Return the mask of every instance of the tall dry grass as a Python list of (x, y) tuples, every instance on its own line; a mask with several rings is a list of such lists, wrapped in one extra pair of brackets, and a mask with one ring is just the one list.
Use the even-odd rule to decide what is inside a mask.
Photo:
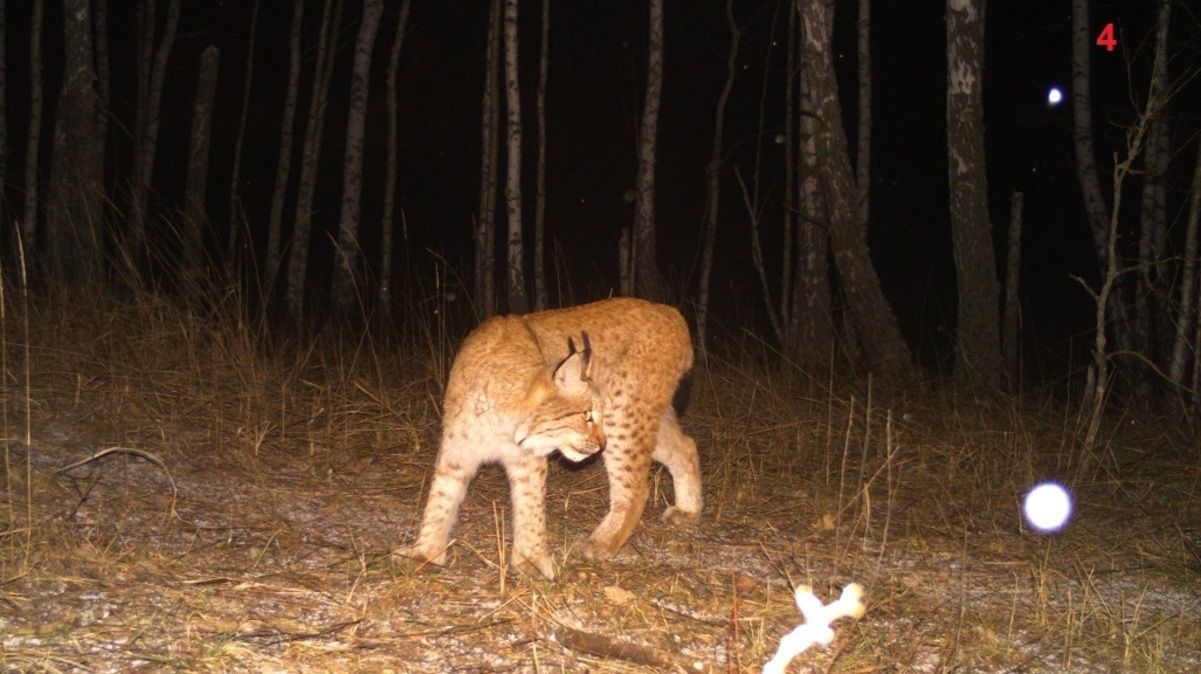
[[(85, 577), (127, 578), (131, 605), (166, 595), (191, 610), (182, 647), (116, 648), (115, 663), (128, 665), (152, 652), (160, 667), (219, 671), (246, 665), (339, 669), (338, 656), (305, 650), (299, 661), (234, 618), (246, 605), (314, 590), (311, 578), (277, 591), (262, 586), (217, 608), (194, 595), (206, 583), (242, 588), (286, 557), (310, 555), (306, 537), (321, 536), (333, 559), (317, 606), (336, 605), (343, 626), (399, 614), (432, 599), (442, 612), (425, 618), (445, 630), (471, 630), (480, 624), (465, 586), (499, 601), (486, 625), (563, 625), (566, 616), (590, 615), (596, 629), (647, 642), (672, 644), (671, 635), (724, 644), (701, 658), (735, 671), (754, 671), (797, 618), (788, 585), (808, 582), (827, 598), (852, 579), (868, 586), (869, 609), (864, 621), (840, 628), (846, 636), (829, 663), (847, 670), (943, 671), (1076, 670), (1174, 671), (1196, 659), (1201, 636), (1186, 593), (1201, 572), (1198, 442), (1184, 424), (1119, 412), (1107, 421), (1101, 452), (1083, 453), (1081, 404), (1055, 388), (981, 399), (936, 380), (885, 390), (870, 379), (805, 376), (759, 340), (747, 339), (713, 350), (696, 380), (694, 406), (684, 422), (702, 449), (706, 504), (705, 520), (695, 533), (679, 534), (644, 521), (627, 560), (546, 588), (506, 575), (505, 488), (493, 475), (472, 488), (493, 500), (481, 540), (469, 520), (457, 548), (461, 570), (442, 577), (393, 569), (385, 555), (412, 529), (437, 439), (441, 392), (455, 343), (472, 322), (449, 267), (441, 266), (430, 284), (408, 283), (399, 324), (385, 325), (363, 316), (361, 330), (297, 337), (273, 326), (241, 284), (194, 277), (163, 290), (123, 277), (66, 291), (50, 282), (31, 289), (16, 269), (0, 273), (0, 350), (4, 467), (0, 531), (0, 601), (15, 609), (0, 630), (17, 635), (0, 664), (18, 669), (87, 668), (101, 657), (71, 645), (113, 635), (43, 607), (51, 586), (75, 587)], [(555, 550), (569, 569), (581, 564), (570, 555), (572, 537), (604, 514), (604, 489), (597, 472), (559, 472), (551, 478)], [(1067, 532), (1047, 538), (1026, 530), (1017, 507), (1024, 490), (1046, 477), (1062, 480), (1077, 496), (1078, 514)], [(573, 657), (542, 644), (517, 668), (569, 667)], [(637, 612), (614, 605), (605, 590), (620, 583), (635, 589)], [(670, 478), (656, 470), (650, 512), (670, 500)], [(296, 525), (302, 501), (329, 515), (320, 524)], [(320, 625), (295, 631), (320, 643)], [(389, 516), (381, 527), (360, 520)]]

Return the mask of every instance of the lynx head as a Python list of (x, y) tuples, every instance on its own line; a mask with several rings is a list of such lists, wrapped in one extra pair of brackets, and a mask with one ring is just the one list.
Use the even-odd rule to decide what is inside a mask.
[(583, 349), (577, 349), (574, 339), (568, 338), (569, 354), (555, 366), (542, 369), (531, 382), (525, 400), (526, 415), (519, 424), (514, 435), (514, 443), (539, 456), (545, 456), (556, 450), (570, 461), (581, 461), (603, 449), (606, 441), (602, 428), (603, 404), (602, 398), (593, 384), (590, 373), (592, 349), (586, 332), (581, 334)]

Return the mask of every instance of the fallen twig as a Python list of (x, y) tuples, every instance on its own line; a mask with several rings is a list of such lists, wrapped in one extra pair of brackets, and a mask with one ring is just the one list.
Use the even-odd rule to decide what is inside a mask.
[(139, 449), (119, 446), (113, 446), (98, 451), (88, 457), (76, 461), (53, 471), (52, 475), (57, 476), (71, 470), (113, 454), (129, 454), (141, 457), (153, 463), (163, 471), (169, 481), (172, 492), (169, 510), (171, 515), (180, 520), (186, 522), (177, 512), (175, 508), (178, 491), (174, 478), (164, 462), (157, 456), (147, 451)]

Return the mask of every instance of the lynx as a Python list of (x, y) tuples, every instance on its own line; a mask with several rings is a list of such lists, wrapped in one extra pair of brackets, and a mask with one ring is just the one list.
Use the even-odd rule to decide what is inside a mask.
[(578, 546), (586, 557), (600, 559), (613, 555), (626, 543), (645, 509), (652, 460), (665, 464), (674, 482), (675, 504), (667, 508), (661, 518), (674, 526), (697, 521), (702, 505), (697, 445), (681, 429), (671, 400), (694, 361), (690, 337), (682, 316), (673, 308), (636, 299), (616, 298), (580, 306), (525, 315), (493, 318), (469, 334), (454, 360), (445, 396), (442, 439), (417, 541), (399, 555), (444, 565), (450, 536), (468, 485), (482, 464), (499, 461), (507, 473), (512, 499), (513, 545), (510, 563), (520, 571), (554, 580), (555, 570), (546, 541), (544, 502), (548, 455), (556, 451), (574, 463), (601, 451), (608, 477), (611, 508), (592, 534)]

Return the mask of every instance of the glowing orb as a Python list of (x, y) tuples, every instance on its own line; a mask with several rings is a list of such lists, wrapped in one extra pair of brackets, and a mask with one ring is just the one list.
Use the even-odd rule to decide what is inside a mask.
[(1071, 513), (1072, 504), (1071, 498), (1064, 488), (1054, 483), (1044, 483), (1033, 488), (1025, 497), (1023, 511), (1027, 521), (1034, 528), (1044, 532), (1056, 531), (1065, 525)]
[(1056, 106), (1063, 101), (1063, 92), (1057, 87), (1052, 86), (1049, 90), (1047, 96), (1047, 103), (1051, 106)]

